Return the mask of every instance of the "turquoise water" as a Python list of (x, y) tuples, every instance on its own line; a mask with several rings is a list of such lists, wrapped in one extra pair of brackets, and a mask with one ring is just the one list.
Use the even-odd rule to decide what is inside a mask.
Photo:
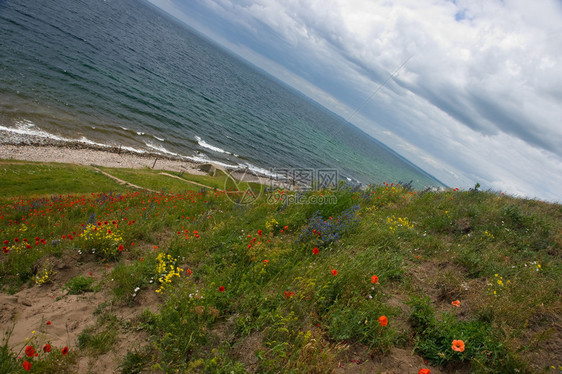
[(414, 180), (414, 187), (436, 186), (440, 183), (375, 140), (326, 109), (227, 52), (143, 1), (125, 0), (53, 0), (31, 1), (0, 0), (0, 130), (104, 145), (121, 145), (140, 152), (147, 151), (181, 155), (197, 161), (212, 160), (232, 166), (247, 167), (266, 174), (273, 168), (337, 168), (340, 177), (367, 183), (393, 182)]

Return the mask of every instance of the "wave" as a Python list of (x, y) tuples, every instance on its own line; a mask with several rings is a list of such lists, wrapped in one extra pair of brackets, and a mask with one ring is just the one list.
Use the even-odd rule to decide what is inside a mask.
[(178, 157), (185, 158), (185, 156), (179, 154), (168, 150), (164, 147), (160, 145), (156, 145), (149, 142), (145, 142), (145, 145), (150, 148), (164, 154), (172, 155)]
[(15, 127), (5, 127), (0, 125), (0, 130), (1, 130), (25, 136), (33, 136), (42, 138), (46, 138), (59, 141), (66, 141), (67, 139), (58, 136), (47, 132), (43, 130), (38, 127), (32, 122), (24, 119), (15, 121)]
[[(14, 139), (17, 141), (22, 141), (29, 140), (30, 138), (50, 140), (67, 143), (85, 144), (101, 148), (114, 148), (116, 145), (112, 145), (96, 142), (89, 139), (84, 136), (78, 139), (69, 138), (56, 135), (48, 132), (40, 128), (29, 120), (24, 119), (15, 121), (15, 127), (10, 127), (0, 126), (0, 131), (4, 131), (13, 134), (21, 135), (21, 138)], [(146, 153), (146, 151), (129, 146), (123, 146), (122, 144), (121, 149), (140, 154)], [(92, 126), (90, 127), (94, 128), (96, 127)]]
[(201, 147), (209, 149), (216, 152), (226, 154), (233, 155), (237, 157), (239, 156), (232, 154), (232, 153), (210, 144), (201, 139), (201, 137), (197, 136), (195, 136), (195, 138), (198, 143)]
[(265, 169), (249, 163), (244, 163), (239, 165), (239, 168), (243, 169), (247, 169), (254, 174), (261, 175), (265, 176), (269, 178), (274, 178), (276, 179), (283, 178), (283, 176), (279, 174), (277, 174), (272, 171), (274, 169)]

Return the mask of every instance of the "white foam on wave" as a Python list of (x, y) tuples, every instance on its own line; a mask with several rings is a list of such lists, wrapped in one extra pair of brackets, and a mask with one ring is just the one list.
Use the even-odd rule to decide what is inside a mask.
[(154, 135), (152, 135), (153, 137), (154, 138), (162, 142), (166, 141), (165, 140), (164, 138), (161, 138)]
[(43, 138), (47, 138), (60, 141), (67, 141), (67, 139), (58, 136), (47, 132), (43, 130), (38, 127), (32, 122), (24, 119), (25, 120), (19, 120), (15, 122), (15, 128), (0, 126), (0, 130), (1, 130), (21, 135), (34, 136)]
[(272, 170), (268, 170), (254, 165), (249, 163), (244, 163), (239, 165), (239, 167), (243, 169), (247, 169), (253, 173), (259, 175), (265, 176), (269, 178), (276, 178), (274, 179), (282, 178), (282, 175), (272, 172)]
[(236, 169), (239, 167), (236, 165), (228, 164), (223, 162), (210, 159), (209, 157), (204, 154), (200, 154), (196, 156), (186, 156), (185, 158), (195, 162), (198, 163), (210, 163), (222, 166), (226, 169)]
[[(65, 142), (86, 144), (103, 148), (110, 148), (116, 146), (95, 142), (83, 136), (79, 139), (74, 139), (58, 136), (48, 132), (40, 128), (32, 122), (24, 119), (25, 120), (19, 120), (15, 122), (15, 127), (10, 127), (0, 126), (0, 131), (4, 131), (24, 136), (31, 136)], [(128, 146), (121, 146), (121, 149), (140, 154), (146, 153), (146, 151)], [(92, 130), (96, 128), (91, 125)]]
[(165, 147), (158, 145), (153, 144), (149, 142), (145, 142), (145, 145), (150, 148), (162, 153), (171, 155), (179, 157), (186, 157), (176, 153), (172, 152), (166, 149)]
[[(198, 143), (201, 147), (206, 148), (219, 153), (227, 154), (232, 155), (232, 153), (215, 146), (212, 145), (201, 139), (201, 137), (197, 136), (195, 136), (195, 138)], [(234, 156), (238, 157), (239, 156), (234, 155)]]

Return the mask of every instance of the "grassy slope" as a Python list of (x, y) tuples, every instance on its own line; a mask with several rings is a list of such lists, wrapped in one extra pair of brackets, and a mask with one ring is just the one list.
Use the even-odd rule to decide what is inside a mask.
[[(98, 309), (107, 317), (79, 336), (80, 355), (100, 356), (119, 341), (119, 336), (134, 328), (145, 333), (151, 343), (134, 347), (121, 359), (123, 373), (143, 369), (166, 372), (186, 371), (215, 373), (270, 372), (328, 372), (344, 368), (350, 351), (362, 356), (364, 370), (374, 370), (369, 365), (399, 349), (414, 350), (434, 371), (495, 373), (520, 372), (555, 372), (562, 364), (561, 299), (562, 206), (519, 199), (487, 192), (457, 191), (414, 193), (395, 186), (377, 186), (365, 192), (345, 190), (307, 194), (317, 200), (331, 196), (338, 201), (334, 204), (284, 204), (281, 194), (263, 196), (253, 204), (240, 207), (222, 193), (186, 191), (184, 183), (151, 171), (106, 170), (127, 181), (171, 194), (152, 194), (122, 190), (109, 179), (84, 168), (50, 164), (10, 165), (4, 167), (3, 198), (0, 203), (0, 238), (9, 253), (0, 253), (0, 276), (5, 292), (16, 292), (22, 287), (37, 287), (33, 281), (48, 270), (41, 258), (60, 258), (98, 248), (95, 255), (83, 255), (82, 262), (110, 261), (112, 269), (105, 281), (92, 286), (77, 278), (65, 286), (78, 292), (102, 289), (109, 297)], [(156, 312), (145, 311), (132, 322), (121, 323), (112, 310), (142, 304), (138, 295), (156, 294), (159, 305)], [(115, 233), (94, 239), (78, 234), (88, 222), (106, 227), (101, 216)], [(73, 370), (56, 360), (37, 358), (33, 364), (52, 372)], [(65, 194), (69, 192), (98, 194), (41, 199), (15, 200), (9, 196)], [(21, 363), (4, 348), (2, 360), (21, 370)], [(463, 340), (466, 350), (457, 353), (451, 349), (452, 340)], [(381, 316), (389, 318), (387, 327), (378, 323)], [(224, 183), (220, 178), (202, 183)], [(380, 282), (372, 284), (372, 276), (377, 275)], [(47, 242), (35, 244), (35, 236)], [(25, 237), (32, 248), (22, 246)], [(71, 241), (65, 236), (78, 231)], [(46, 287), (64, 287), (56, 282)], [(450, 304), (459, 299), (460, 308)], [(104, 196), (110, 190), (120, 192)]]

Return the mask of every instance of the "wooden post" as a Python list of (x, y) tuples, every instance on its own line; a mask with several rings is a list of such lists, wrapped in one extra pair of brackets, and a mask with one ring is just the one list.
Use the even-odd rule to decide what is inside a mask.
[(158, 160), (158, 158), (157, 156), (153, 164), (152, 169), (154, 169), (155, 165)]

